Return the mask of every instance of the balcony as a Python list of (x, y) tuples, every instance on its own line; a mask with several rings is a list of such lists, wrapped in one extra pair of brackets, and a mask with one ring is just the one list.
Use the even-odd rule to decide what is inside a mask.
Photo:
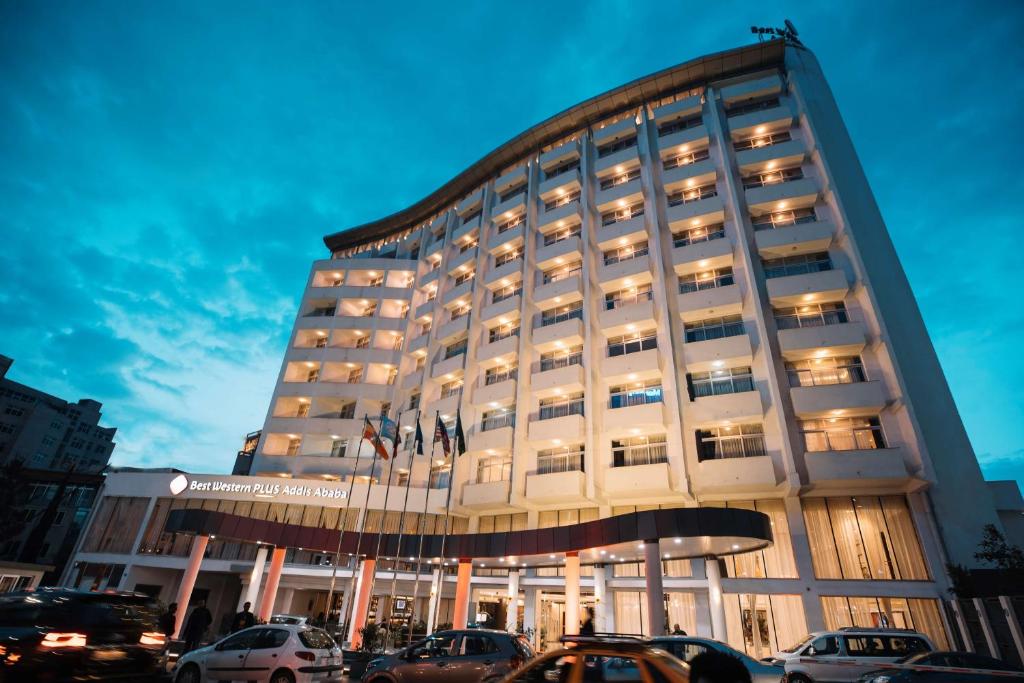
[(450, 321), (437, 328), (437, 339), (443, 343), (451, 340), (468, 330), (470, 314), (467, 314), (455, 320)]
[(478, 214), (467, 222), (463, 222), (459, 227), (453, 230), (450, 241), (454, 244), (461, 244), (466, 236), (473, 232), (478, 231), (482, 224), (482, 214)]
[(585, 421), (583, 415), (571, 414), (565, 416), (542, 420), (531, 420), (528, 429), (528, 439), (535, 448), (548, 448), (563, 442), (579, 442), (584, 439)]
[(602, 262), (598, 267), (598, 279), (603, 291), (608, 292), (620, 290), (627, 287), (650, 282), (651, 263), (648, 253), (607, 265)]
[(455, 276), (461, 273), (472, 269), (476, 260), (478, 249), (474, 247), (462, 253), (456, 253), (448, 258), (446, 264), (446, 270), (450, 275)]
[(584, 472), (576, 470), (538, 474), (528, 474), (526, 478), (526, 497), (531, 503), (542, 504), (582, 503), (587, 501), (585, 490), (586, 477)]
[(530, 389), (538, 398), (550, 398), (560, 393), (567, 395), (584, 391), (585, 376), (583, 365), (575, 364), (532, 373)]
[[(848, 322), (821, 326), (779, 330), (778, 335), (780, 347), (784, 358), (788, 360), (797, 360), (810, 358), (821, 355), (844, 356), (859, 355), (865, 346), (867, 333), (863, 324), (859, 322)], [(827, 350), (824, 355), (817, 352)]]
[(500, 194), (517, 185), (525, 184), (527, 181), (527, 165), (522, 165), (506, 173), (495, 180), (494, 187), (495, 192)]
[(422, 369), (419, 369), (403, 377), (400, 386), (402, 390), (407, 391), (420, 387), (423, 382), (423, 377), (424, 373)]
[(419, 286), (423, 287), (434, 282), (438, 281), (441, 271), (440, 267), (425, 273), (419, 278)]
[(805, 177), (795, 180), (749, 188), (744, 191), (749, 209), (756, 214), (785, 208), (804, 207), (813, 205), (818, 198), (819, 190), (817, 181), (812, 178)]
[(581, 191), (581, 176), (578, 168), (560, 173), (556, 176), (541, 181), (539, 188), (539, 194), (542, 201), (546, 202), (564, 194), (570, 194)]
[(501, 317), (513, 318), (518, 317), (521, 306), (522, 296), (517, 294), (486, 306), (481, 310), (479, 319), (485, 326), (490, 327), (498, 323)]
[(617, 246), (623, 238), (629, 243), (645, 240), (647, 233), (644, 216), (638, 215), (628, 219), (607, 225), (598, 226), (597, 234), (598, 247), (603, 251), (609, 250)]
[(626, 499), (636, 499), (638, 503), (644, 497), (672, 494), (671, 471), (668, 462), (657, 463), (607, 468), (604, 472), (604, 492), (609, 498)]
[(759, 254), (764, 258), (775, 258), (805, 253), (823, 252), (827, 250), (832, 242), (835, 229), (833, 224), (827, 220), (755, 231), (755, 241)]
[(761, 421), (764, 411), (760, 391), (755, 390), (732, 393), (697, 397), (694, 401), (684, 405), (685, 421), (689, 426), (698, 427), (720, 424), (726, 421), (740, 422), (747, 421)]
[(673, 248), (672, 255), (673, 267), (677, 275), (682, 276), (717, 268), (731, 266), (733, 262), (733, 248), (729, 237), (723, 237)]
[[(480, 187), (460, 202), (458, 203), (456, 211), (461, 216), (480, 206), (483, 198), (484, 188)], [(436, 226), (431, 225), (432, 229)]]
[(510, 486), (510, 482), (506, 480), (481, 483), (468, 483), (463, 486), (462, 505), (467, 508), (479, 510), (500, 509), (508, 506)]
[(413, 318), (419, 320), (434, 313), (435, 300), (430, 300), (418, 305), (414, 310)]
[(574, 140), (542, 153), (539, 158), (539, 165), (543, 168), (550, 168), (561, 163), (580, 156), (579, 143)]
[(681, 319), (685, 322), (693, 322), (707, 318), (738, 314), (742, 312), (742, 293), (738, 285), (735, 284), (692, 292), (677, 294), (677, 304)]
[(757, 172), (766, 172), (776, 168), (788, 168), (802, 164), (807, 155), (806, 147), (801, 139), (792, 139), (787, 141), (746, 150), (738, 151), (736, 155), (741, 174), (745, 175)]
[(622, 206), (621, 201), (627, 206), (642, 201), (643, 197), (641, 179), (638, 177), (632, 180), (615, 185), (603, 190), (597, 187), (595, 201), (599, 212), (606, 212), (612, 210), (617, 206)]
[(463, 370), (466, 356), (463, 352), (451, 358), (435, 362), (432, 367), (431, 376), (432, 379), (438, 379), (447, 375), (452, 374), (459, 373)]
[(517, 382), (514, 378), (487, 385), (475, 387), (473, 391), (473, 404), (479, 406), (485, 406), (489, 404), (496, 403), (500, 405), (508, 405), (515, 401), (516, 396)]
[(911, 492), (923, 486), (925, 482), (909, 475), (902, 448), (894, 448), (840, 451), (808, 452), (803, 455), (807, 474), (806, 483), (810, 489), (831, 490), (848, 492), (852, 487)]
[(450, 395), (439, 399), (431, 403), (430, 408), (438, 412), (443, 416), (448, 416), (455, 415), (460, 405), (463, 393), (463, 389), (459, 389)]
[(702, 109), (702, 96), (698, 94), (675, 101), (652, 110), (656, 124), (661, 125), (673, 119), (689, 117), (700, 113)]
[(696, 342), (686, 342), (683, 346), (684, 361), (688, 372), (703, 372), (719, 367), (752, 363), (752, 348), (747, 333), (733, 336)]
[(595, 159), (595, 171), (598, 176), (605, 175), (608, 171), (616, 166), (621, 165), (628, 168), (631, 165), (635, 166), (639, 164), (638, 148), (637, 144), (615, 152), (607, 156)]
[(628, 116), (615, 122), (593, 131), (592, 136), (595, 145), (600, 146), (607, 144), (612, 141), (629, 137), (637, 134), (637, 129), (635, 121), (632, 117)]
[(518, 352), (519, 343), (520, 339), (518, 335), (513, 335), (493, 342), (485, 341), (477, 348), (477, 361), (482, 367), (487, 368), (496, 366), (510, 361), (514, 359)]
[(546, 309), (559, 304), (565, 305), (582, 299), (582, 281), (579, 275), (574, 276), (537, 286), (534, 291), (534, 304), (541, 309)]
[(767, 290), (771, 303), (776, 306), (796, 306), (802, 303), (815, 302), (829, 302), (842, 301), (850, 289), (844, 271), (837, 269), (829, 270), (771, 278), (766, 281)]
[(790, 391), (795, 414), (801, 418), (809, 418), (826, 417), (839, 414), (848, 415), (877, 415), (887, 404), (885, 389), (880, 380), (861, 382), (792, 387)]
[(662, 371), (661, 362), (663, 355), (658, 349), (649, 349), (616, 356), (606, 356), (601, 359), (601, 379), (606, 382), (633, 381), (654, 379), (660, 376)]
[(413, 338), (407, 342), (407, 351), (411, 353), (425, 348), (429, 342), (430, 334), (428, 333), (421, 334)]
[(765, 77), (741, 82), (721, 88), (721, 98), (725, 104), (729, 105), (744, 99), (750, 99), (782, 93), (782, 81), (777, 74)]
[(552, 351), (561, 347), (571, 347), (581, 345), (583, 341), (583, 324), (581, 319), (571, 319), (541, 327), (535, 326), (532, 332), (532, 341), (537, 351), (544, 352)]
[(474, 279), (470, 279), (458, 285), (453, 287), (444, 293), (442, 300), (443, 305), (448, 306), (458, 299), (464, 297), (468, 303), (468, 294), (473, 291)]
[(715, 182), (717, 175), (714, 159), (709, 159), (679, 166), (662, 171), (662, 178), (666, 193), (672, 192), (690, 187), (701, 187)]
[(617, 408), (607, 408), (604, 414), (603, 426), (606, 438), (618, 438), (639, 433), (647, 434), (665, 431), (665, 407), (663, 402), (654, 402), (645, 404), (629, 405)]
[[(521, 280), (524, 260), (521, 257), (513, 260), (496, 267), (489, 268), (486, 272), (484, 282), (488, 286), (504, 286)], [(500, 282), (503, 280), (508, 280), (508, 283)]]
[(525, 221), (518, 225), (503, 232), (499, 233), (495, 229), (491, 234), (488, 243), (488, 250), (492, 253), (497, 253), (510, 250), (523, 244), (523, 240), (525, 225)]
[(724, 203), (721, 194), (694, 201), (667, 207), (666, 214), (670, 230), (674, 232), (698, 225), (707, 225), (721, 222), (724, 218)]
[(740, 457), (706, 460), (698, 463), (693, 480), (693, 487), (702, 493), (762, 493), (775, 487), (779, 482), (776, 476), (771, 456), (757, 456), (755, 457)]
[[(582, 243), (579, 236), (571, 236), (549, 245), (542, 245), (537, 248), (535, 261), (539, 269), (546, 270), (562, 263), (570, 263), (582, 259)], [(563, 259), (559, 263), (556, 259)]]
[(601, 328), (607, 336), (615, 336), (623, 334), (634, 329), (640, 329), (656, 325), (653, 300), (642, 300), (635, 303), (624, 304), (610, 310), (601, 310), (599, 320)]
[(774, 130), (789, 128), (796, 122), (793, 106), (789, 99), (783, 96), (778, 106), (758, 110), (728, 118), (728, 124), (731, 136), (735, 139), (743, 139), (754, 135), (759, 126)]
[(512, 450), (514, 431), (514, 426), (504, 426), (484, 431), (474, 428), (473, 432), (467, 439), (467, 449), (472, 452), (484, 453), (507, 452)]
[(705, 124), (681, 130), (658, 138), (658, 144), (662, 161), (675, 153), (683, 153), (708, 146), (709, 136)]

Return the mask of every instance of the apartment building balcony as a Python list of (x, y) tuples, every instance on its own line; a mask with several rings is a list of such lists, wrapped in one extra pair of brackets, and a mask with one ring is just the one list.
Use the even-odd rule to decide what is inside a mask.
[(518, 317), (521, 306), (522, 296), (518, 294), (494, 303), (490, 304), (481, 309), (480, 316), (480, 320), (485, 326), (490, 327), (499, 322), (499, 318), (505, 317), (512, 318)]
[(693, 292), (682, 293), (677, 295), (677, 305), (681, 319), (685, 322), (692, 322), (713, 317), (738, 314), (742, 312), (742, 293), (738, 285), (734, 284)]
[(604, 157), (597, 158), (594, 163), (595, 173), (599, 176), (606, 175), (609, 170), (620, 165), (626, 167), (639, 165), (639, 158), (638, 145), (634, 145), (615, 152)]
[(543, 271), (563, 263), (569, 263), (582, 260), (582, 242), (579, 236), (571, 236), (552, 244), (539, 246), (536, 251), (535, 260), (537, 267)]
[(530, 421), (528, 428), (528, 439), (533, 446), (539, 448), (546, 448), (563, 443), (581, 442), (584, 438), (585, 430), (585, 420), (582, 415), (572, 414), (543, 420), (534, 419)]
[(595, 145), (600, 146), (618, 139), (626, 138), (637, 133), (637, 126), (634, 118), (627, 116), (615, 122), (592, 131), (593, 140)]
[(376, 348), (372, 347), (362, 348), (336, 347), (329, 346), (325, 348), (311, 349), (289, 349), (286, 353), (286, 360), (298, 362), (306, 361), (341, 362), (396, 364), (401, 361), (401, 352), (388, 348)]
[(496, 203), (492, 211), (492, 219), (495, 223), (499, 223), (504, 220), (510, 219), (517, 215), (524, 213), (526, 208), (527, 191), (518, 192), (514, 195), (503, 201)]
[(725, 458), (706, 460), (698, 463), (692, 480), (694, 489), (702, 493), (762, 493), (767, 489), (773, 488), (779, 483), (771, 456), (763, 456)]
[(549, 352), (561, 347), (567, 348), (583, 344), (583, 320), (573, 318), (541, 327), (535, 325), (532, 331), (532, 341), (536, 350), (540, 352)]
[(443, 324), (438, 327), (436, 335), (439, 342), (449, 342), (468, 330), (470, 314), (467, 314)]
[(598, 248), (603, 251), (612, 249), (624, 239), (630, 244), (647, 238), (647, 230), (643, 215), (638, 215), (630, 218), (607, 225), (598, 226), (597, 233)]
[(776, 73), (772, 75), (757, 79), (743, 81), (735, 84), (723, 87), (720, 92), (724, 104), (729, 105), (742, 100), (780, 94), (782, 90), (782, 80)]
[(510, 452), (513, 446), (514, 426), (504, 426), (480, 432), (479, 427), (475, 427), (467, 439), (467, 450), (473, 453), (484, 453), (493, 454), (499, 452)]
[(711, 370), (717, 367), (726, 367), (752, 363), (752, 348), (748, 334), (741, 334), (733, 336), (710, 340), (684, 343), (683, 348), (684, 361), (688, 372), (702, 372)]
[(596, 188), (595, 201), (599, 212), (604, 212), (612, 210), (622, 201), (627, 205), (631, 205), (643, 199), (641, 180), (639, 176), (635, 179), (612, 186), (607, 189)]
[(642, 329), (656, 325), (653, 300), (641, 300), (634, 303), (623, 304), (613, 309), (600, 311), (599, 320), (602, 331), (608, 336), (617, 336), (636, 329)]
[(540, 473), (528, 474), (526, 478), (526, 499), (532, 503), (541, 505), (559, 503), (582, 503), (588, 501), (585, 494), (586, 474), (582, 471), (574, 470), (560, 472)]
[(741, 174), (745, 175), (750, 173), (771, 171), (776, 168), (788, 168), (802, 164), (807, 155), (807, 150), (803, 141), (799, 139), (791, 139), (787, 141), (746, 150), (738, 151), (736, 155), (737, 161)]
[(773, 130), (789, 128), (796, 122), (793, 104), (787, 97), (782, 96), (778, 106), (758, 110), (728, 118), (728, 127), (733, 139), (742, 139), (754, 135), (760, 126)]
[(581, 191), (581, 176), (579, 168), (568, 170), (557, 175), (546, 179), (540, 182), (539, 187), (539, 195), (542, 201), (546, 202), (554, 199), (558, 196)]
[(865, 326), (859, 322), (849, 322), (821, 326), (778, 330), (778, 336), (780, 348), (784, 358), (788, 360), (804, 359), (822, 355), (839, 356), (847, 356), (858, 355), (863, 349), (866, 343), (867, 333)]
[(428, 271), (419, 278), (419, 286), (423, 287), (438, 281), (441, 271), (440, 267), (435, 269)]
[(536, 371), (531, 374), (530, 391), (540, 399), (552, 397), (561, 394), (568, 395), (584, 391), (585, 378), (583, 365), (574, 364), (542, 371)]
[(811, 253), (827, 251), (832, 242), (835, 231), (835, 225), (829, 221), (818, 221), (755, 231), (755, 241), (759, 254), (765, 258), (774, 258), (805, 253)]
[(690, 117), (702, 112), (702, 96), (698, 94), (683, 98), (671, 103), (664, 105), (653, 110), (653, 116), (656, 124), (661, 125), (675, 119)]
[(558, 304), (568, 304), (582, 299), (582, 279), (578, 274), (570, 277), (537, 286), (534, 290), (534, 305), (543, 310)]
[(484, 341), (477, 349), (477, 361), (482, 367), (487, 368), (496, 366), (510, 361), (514, 359), (518, 353), (519, 342), (520, 340), (519, 335), (513, 335), (492, 342), (488, 341)]
[(877, 415), (887, 404), (886, 393), (882, 382), (874, 380), (860, 382), (791, 387), (790, 391), (795, 414), (801, 418), (813, 418), (840, 415), (848, 416), (855, 415)]
[(926, 483), (908, 472), (902, 448), (893, 448), (858, 450), (810, 452), (804, 453), (804, 463), (806, 470), (806, 483), (809, 489), (848, 491), (851, 487), (876, 489), (886, 491), (914, 491)]
[(598, 267), (598, 280), (603, 291), (607, 292), (618, 291), (624, 288), (641, 284), (645, 284), (651, 282), (651, 261), (648, 253), (606, 265), (602, 261)]
[(470, 509), (481, 510), (503, 509), (508, 506), (509, 500), (510, 482), (506, 480), (481, 483), (468, 483), (464, 485), (462, 495), (462, 506)]
[(629, 466), (611, 467), (604, 470), (604, 483), (603, 490), (607, 497), (614, 499), (638, 499), (642, 497), (655, 496), (669, 494), (673, 492), (671, 484), (671, 471), (668, 462), (657, 462), (648, 464), (640, 464)]
[(439, 412), (443, 416), (450, 416), (455, 415), (460, 405), (463, 391), (460, 390), (448, 396), (439, 399), (431, 403), (430, 408), (435, 411)]
[(513, 379), (508, 379), (502, 381), (480, 386), (476, 386), (473, 390), (472, 401), (474, 405), (481, 406), (485, 406), (489, 404), (509, 405), (516, 400), (517, 380)]
[(674, 153), (691, 151), (695, 149), (699, 149), (707, 146), (709, 142), (709, 136), (706, 126), (702, 124), (701, 125), (674, 132), (658, 138), (658, 145), (663, 160)]
[(844, 271), (840, 269), (829, 270), (771, 278), (766, 281), (767, 290), (771, 303), (776, 306), (796, 306), (802, 303), (815, 302), (833, 302), (843, 300), (850, 288)]
[(410, 391), (421, 386), (422, 386), (424, 375), (423, 369), (418, 369), (408, 374), (403, 377), (400, 386), (403, 391)]
[(385, 384), (379, 384), (364, 382), (351, 383), (344, 380), (334, 381), (330, 379), (321, 378), (320, 382), (308, 386), (305, 394), (315, 398), (325, 396), (337, 398), (380, 400), (387, 400), (392, 392), (392, 386)]
[(701, 242), (694, 243), (679, 247), (674, 247), (672, 253), (672, 262), (675, 273), (680, 276), (687, 275), (713, 269), (731, 266), (733, 262), (733, 245), (728, 236)]
[(666, 193), (669, 193), (689, 187), (701, 187), (714, 182), (718, 176), (714, 160), (709, 158), (705, 160), (679, 166), (662, 171), (662, 178)]
[(496, 229), (492, 231), (488, 243), (488, 250), (492, 253), (499, 253), (503, 251), (507, 251), (522, 245), (523, 243), (525, 227), (525, 221), (516, 226), (499, 233)]
[[(405, 331), (408, 322), (406, 317), (382, 317), (348, 316), (341, 315), (331, 319), (331, 327), (335, 329), (360, 330), (365, 330), (371, 327), (379, 331)], [(324, 324), (321, 318), (319, 321), (315, 320), (311, 327), (319, 327)]]
[[(461, 216), (476, 208), (478, 208), (482, 203), (484, 192), (484, 187), (480, 187), (460, 202), (458, 204), (455, 211)], [(436, 226), (432, 224), (431, 227), (433, 232)]]
[(706, 198), (666, 207), (666, 215), (670, 230), (674, 232), (697, 225), (707, 225), (721, 222), (724, 218), (724, 201), (720, 194)]
[(433, 364), (431, 372), (431, 378), (436, 380), (451, 374), (457, 373), (461, 375), (465, 364), (466, 354), (461, 353), (447, 359), (438, 361)]
[(764, 409), (760, 392), (756, 390), (696, 397), (694, 401), (684, 404), (684, 412), (685, 422), (689, 425), (695, 427), (715, 425), (730, 421), (738, 423), (744, 421), (761, 421), (764, 413)]
[[(484, 284), (493, 289), (500, 286), (506, 286), (513, 283), (518, 282), (522, 279), (523, 263), (523, 258), (518, 258), (496, 267), (492, 267), (486, 270), (484, 278)], [(506, 279), (508, 282), (501, 282)]]
[(407, 342), (407, 351), (411, 353), (423, 349), (428, 345), (430, 336), (428, 332), (424, 334), (421, 334), (413, 338)]
[(550, 210), (546, 210), (542, 206), (537, 216), (537, 228), (542, 233), (546, 233), (556, 229), (573, 225), (578, 224), (582, 222), (582, 209), (579, 199), (561, 205)]
[(468, 295), (472, 292), (475, 279), (472, 278), (454, 287), (445, 292), (442, 297), (442, 305), (449, 306), (458, 299), (465, 298), (468, 302)]
[(527, 166), (524, 164), (509, 171), (495, 180), (494, 185), (495, 192), (499, 194), (506, 192), (510, 188), (526, 183), (528, 179), (527, 172)]
[(435, 300), (429, 300), (431, 301), (426, 301), (418, 305), (414, 310), (413, 315), (413, 319), (422, 319), (433, 314), (435, 304)]
[(341, 271), (354, 270), (401, 271), (415, 271), (419, 264), (417, 260), (384, 258), (342, 258), (340, 259), (323, 259), (314, 261), (313, 270)]
[(663, 354), (659, 353), (659, 349), (648, 349), (615, 356), (606, 356), (601, 359), (601, 379), (606, 382), (633, 381), (642, 381), (660, 377), (662, 372), (661, 361)]
[(638, 434), (664, 433), (666, 420), (664, 402), (659, 402), (631, 405), (615, 408), (605, 408), (603, 421), (604, 435), (609, 438), (618, 438)]
[(452, 231), (450, 241), (454, 244), (460, 244), (466, 236), (474, 232), (478, 232), (482, 224), (482, 214), (478, 214), (468, 221), (464, 222)]
[(564, 162), (580, 156), (580, 149), (578, 140), (572, 140), (539, 155), (539, 165), (543, 168), (550, 168)]
[(748, 207), (752, 212), (757, 213), (780, 209), (812, 206), (818, 198), (819, 192), (818, 181), (808, 176), (795, 180), (748, 188), (744, 190)]
[(475, 264), (477, 256), (478, 249), (475, 247), (461, 253), (456, 253), (449, 257), (446, 263), (446, 270), (450, 275), (455, 276), (467, 270), (471, 270)]

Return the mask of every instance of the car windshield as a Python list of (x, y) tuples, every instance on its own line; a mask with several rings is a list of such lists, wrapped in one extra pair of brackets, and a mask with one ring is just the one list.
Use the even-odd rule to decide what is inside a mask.
[(329, 650), (335, 647), (335, 643), (329, 634), (320, 629), (312, 628), (297, 632), (298, 636), (304, 646), (313, 649), (324, 649)]
[(657, 660), (659, 666), (664, 669), (668, 669), (677, 674), (684, 680), (689, 680), (689, 665), (671, 656), (658, 653), (652, 653), (652, 659)]
[(792, 653), (797, 651), (810, 641), (811, 637), (812, 636), (808, 635), (797, 641), (797, 643), (792, 646), (788, 648), (782, 649), (781, 652)]

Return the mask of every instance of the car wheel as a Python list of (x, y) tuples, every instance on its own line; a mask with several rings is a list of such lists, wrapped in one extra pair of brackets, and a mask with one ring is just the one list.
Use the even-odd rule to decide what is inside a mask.
[(175, 683), (200, 683), (201, 679), (200, 673), (198, 667), (194, 664), (188, 664), (184, 666), (175, 679)]
[(791, 674), (787, 679), (787, 683), (813, 683), (812, 679), (806, 675), (797, 673), (798, 674)]
[(294, 675), (288, 669), (281, 669), (274, 672), (270, 679), (270, 683), (295, 683)]

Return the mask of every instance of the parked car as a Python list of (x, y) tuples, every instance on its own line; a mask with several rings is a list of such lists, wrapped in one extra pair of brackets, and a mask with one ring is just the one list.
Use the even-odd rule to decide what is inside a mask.
[(708, 651), (715, 651), (730, 655), (740, 660), (750, 674), (752, 683), (779, 683), (785, 674), (785, 670), (782, 665), (757, 660), (745, 653), (739, 651), (724, 643), (712, 639), (687, 636), (677, 636), (668, 635), (651, 638), (647, 641), (651, 646), (662, 649), (683, 661), (688, 663), (696, 656)]
[(269, 624), (247, 628), (230, 635), (212, 645), (183, 654), (177, 661), (172, 672), (173, 683), (202, 683), (221, 680), (242, 680), (266, 683), (319, 683), (342, 680), (342, 652), (333, 639), (323, 630), (305, 625)]
[(281, 614), (271, 616), (269, 623), (274, 624), (303, 625), (309, 623), (309, 619), (305, 616)]
[(1024, 671), (1019, 667), (989, 656), (967, 652), (938, 651), (916, 654), (902, 659), (894, 664), (907, 668), (886, 668), (868, 672), (860, 677), (859, 683), (905, 683), (925, 680), (937, 683), (982, 683), (1014, 681), (1007, 673), (1019, 673), (1017, 680), (1024, 680)]
[(508, 675), (502, 683), (670, 683), (689, 683), (689, 666), (661, 649), (653, 647), (640, 638), (619, 638), (612, 636), (572, 636), (561, 639), (567, 647), (550, 652), (535, 659), (522, 668)]
[(434, 680), (449, 683), (480, 683), (495, 682), (521, 667), (535, 655), (525, 637), (497, 630), (467, 629), (440, 631), (397, 652), (372, 659), (368, 664), (362, 678), (363, 683), (429, 683)]
[(786, 670), (786, 683), (812, 683), (816, 681), (844, 681), (855, 682), (863, 674), (876, 668), (879, 663), (890, 663), (911, 655), (935, 650), (926, 635), (906, 629), (849, 628), (813, 633), (791, 648), (778, 652), (769, 661), (782, 664)]
[(114, 592), (91, 592), (54, 588), (41, 588), (31, 591), (0, 595), (0, 681), (57, 681), (91, 679), (112, 680), (156, 675), (165, 669), (167, 658), (167, 638), (158, 628), (159, 604), (154, 600), (142, 594)]

